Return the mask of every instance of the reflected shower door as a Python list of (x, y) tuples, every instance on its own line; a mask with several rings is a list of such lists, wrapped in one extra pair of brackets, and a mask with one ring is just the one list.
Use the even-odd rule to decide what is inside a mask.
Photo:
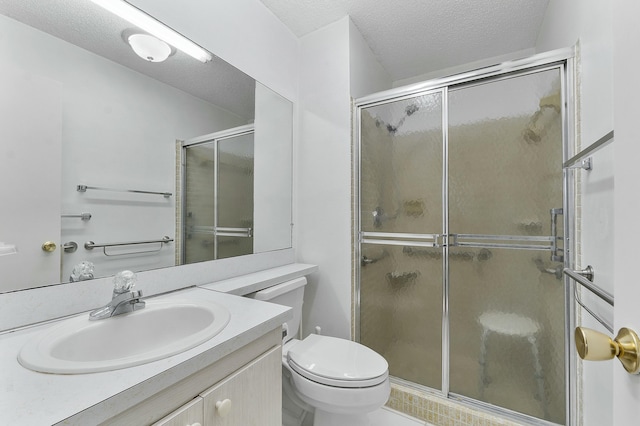
[(231, 257), (253, 253), (253, 239), (252, 235), (253, 225), (254, 197), (254, 132), (248, 133), (219, 140), (218, 145), (217, 166), (218, 170), (217, 183), (217, 259)]
[(552, 234), (562, 235), (562, 227), (552, 225), (554, 216), (563, 205), (562, 160), (563, 140), (562, 132), (561, 69), (557, 67), (449, 90), (449, 229), (452, 236), (449, 267), (450, 375), (450, 392), (563, 425), (565, 419), (565, 372), (564, 339), (565, 301), (559, 253), (555, 249), (559, 240)]
[(188, 147), (184, 151), (184, 191), (182, 197), (184, 205), (182, 251), (183, 263), (192, 263), (211, 260), (215, 260), (214, 239), (215, 216), (214, 189), (214, 179), (215, 169), (214, 165), (216, 145), (215, 140), (202, 144)]
[(183, 238), (183, 263), (190, 263), (231, 257), (253, 253), (254, 168), (254, 129), (239, 128), (225, 131), (225, 136), (217, 137), (213, 135), (210, 141), (185, 146), (184, 151)]
[(443, 205), (442, 186), (443, 164), (443, 91), (439, 90), (410, 98), (365, 108), (361, 111), (360, 174), (360, 236), (361, 240), (360, 295), (360, 341), (384, 356), (389, 363), (390, 375), (439, 390), (442, 382), (442, 347), (443, 249), (435, 247), (438, 235), (443, 231)]

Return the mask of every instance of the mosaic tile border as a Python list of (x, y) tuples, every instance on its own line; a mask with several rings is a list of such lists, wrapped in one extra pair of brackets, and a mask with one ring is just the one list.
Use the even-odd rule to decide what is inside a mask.
[(498, 417), (488, 413), (473, 409), (448, 399), (425, 393), (397, 384), (392, 384), (391, 394), (386, 406), (390, 408), (427, 422), (427, 425), (440, 426), (523, 426), (518, 423)]

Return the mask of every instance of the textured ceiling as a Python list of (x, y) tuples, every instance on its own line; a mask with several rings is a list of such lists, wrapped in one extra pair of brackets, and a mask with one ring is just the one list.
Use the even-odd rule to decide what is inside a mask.
[(549, 0), (260, 0), (295, 34), (300, 37), (348, 15), (394, 81), (488, 58), (499, 56), (534, 47), (547, 5)]
[(204, 64), (179, 51), (162, 63), (153, 63), (145, 61), (136, 56), (122, 37), (122, 32), (133, 27), (129, 23), (87, 0), (0, 0), (0, 13), (87, 50), (198, 97), (236, 114), (249, 121), (254, 118), (255, 81), (248, 76), (222, 60), (216, 57), (210, 62)]

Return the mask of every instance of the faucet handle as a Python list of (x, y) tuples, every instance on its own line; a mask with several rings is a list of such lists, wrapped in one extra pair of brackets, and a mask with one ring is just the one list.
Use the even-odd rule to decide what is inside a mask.
[(128, 292), (132, 290), (135, 285), (137, 279), (136, 274), (129, 270), (125, 270), (120, 272), (115, 275), (113, 280), (114, 284), (114, 294), (120, 294)]

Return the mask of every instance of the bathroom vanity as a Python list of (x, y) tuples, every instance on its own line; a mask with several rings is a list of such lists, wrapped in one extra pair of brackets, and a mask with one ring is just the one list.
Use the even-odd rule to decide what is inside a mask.
[(49, 374), (32, 371), (21, 366), (17, 360), (17, 355), (25, 343), (44, 330), (55, 325), (57, 321), (16, 330), (0, 335), (0, 367), (3, 371), (0, 392), (0, 414), (3, 424), (72, 425), (110, 424), (130, 425), (159, 424), (243, 425), (248, 424), (279, 425), (281, 417), (281, 324), (291, 316), (289, 308), (200, 288), (191, 288), (158, 297), (168, 301), (192, 299), (206, 300), (225, 306), (231, 314), (230, 321), (221, 332), (206, 342), (179, 354), (145, 364), (117, 370), (86, 374)]

